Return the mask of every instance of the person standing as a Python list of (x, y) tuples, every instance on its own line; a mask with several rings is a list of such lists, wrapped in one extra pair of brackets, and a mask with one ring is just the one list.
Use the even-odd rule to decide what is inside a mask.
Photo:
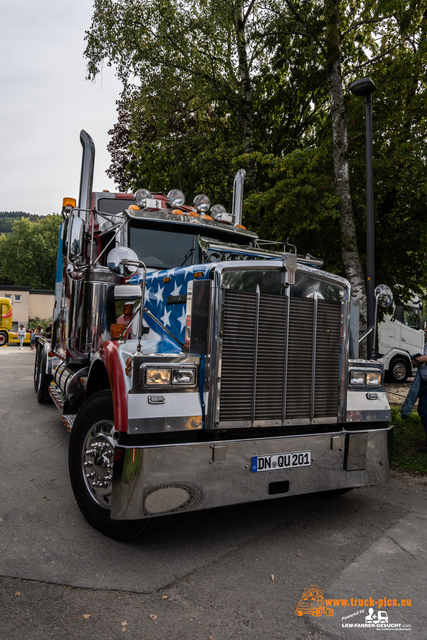
[(427, 342), (424, 348), (423, 355), (419, 355), (413, 358), (413, 365), (418, 368), (420, 379), (419, 383), (418, 406), (418, 413), (421, 419), (426, 435), (426, 440), (425, 445), (417, 450), (422, 453), (427, 453)]
[(43, 336), (43, 332), (41, 324), (38, 324), (36, 327), (34, 335), (35, 337), (35, 342), (38, 337), (42, 337)]
[(45, 337), (49, 340), (53, 339), (52, 338), (52, 322), (50, 322), (44, 333)]
[(35, 349), (35, 334), (34, 329), (30, 329), (30, 349), (33, 350)]
[(19, 349), (21, 350), (23, 349), (23, 345), (24, 339), (26, 335), (26, 331), (23, 324), (20, 324), (20, 326), (17, 333), (20, 343), (20, 345)]

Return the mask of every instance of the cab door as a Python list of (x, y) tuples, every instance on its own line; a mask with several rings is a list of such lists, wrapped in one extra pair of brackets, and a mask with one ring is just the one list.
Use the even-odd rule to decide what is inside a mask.
[(401, 331), (401, 338), (402, 348), (408, 351), (410, 354), (422, 352), (424, 345), (424, 333), (421, 327), (421, 315), (419, 309), (407, 306), (408, 307), (404, 307), (403, 316), (403, 321)]

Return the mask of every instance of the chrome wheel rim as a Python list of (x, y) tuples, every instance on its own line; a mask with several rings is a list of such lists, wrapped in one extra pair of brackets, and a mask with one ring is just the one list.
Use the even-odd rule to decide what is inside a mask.
[(101, 420), (93, 425), (88, 432), (83, 443), (81, 460), (83, 477), (88, 492), (94, 501), (100, 506), (106, 509), (110, 509), (110, 502), (112, 489), (112, 485), (114, 460), (114, 422), (110, 420)]
[(394, 366), (393, 370), (393, 374), (395, 378), (399, 380), (403, 379), (406, 375), (406, 366), (402, 363), (398, 363)]

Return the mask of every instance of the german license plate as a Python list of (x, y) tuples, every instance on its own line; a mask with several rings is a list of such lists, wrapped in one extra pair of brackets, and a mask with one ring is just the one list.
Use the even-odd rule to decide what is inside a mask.
[(292, 452), (286, 453), (252, 457), (251, 472), (267, 471), (273, 471), (277, 470), (311, 465), (311, 451), (303, 451), (301, 452)]

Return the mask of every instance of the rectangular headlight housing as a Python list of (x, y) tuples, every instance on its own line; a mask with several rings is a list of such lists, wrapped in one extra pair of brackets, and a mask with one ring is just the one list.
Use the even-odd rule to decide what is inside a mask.
[(366, 382), (367, 386), (380, 386), (381, 384), (381, 372), (379, 371), (367, 371), (366, 376)]
[(195, 387), (197, 383), (197, 367), (194, 365), (187, 365), (153, 366), (147, 365), (143, 367), (143, 374), (140, 379), (141, 383), (145, 386), (150, 387)]
[(146, 368), (145, 373), (145, 384), (148, 386), (171, 385), (171, 368)]
[(172, 384), (190, 386), (194, 386), (196, 382), (196, 369), (193, 367), (186, 367), (184, 368), (177, 368), (172, 370)]
[(377, 387), (381, 386), (382, 379), (382, 375), (381, 370), (375, 369), (376, 370), (364, 369), (360, 369), (356, 370), (350, 370), (349, 375), (349, 386), (362, 386)]
[(364, 386), (366, 384), (365, 379), (365, 373), (362, 371), (350, 371), (349, 380), (349, 384), (352, 385)]

